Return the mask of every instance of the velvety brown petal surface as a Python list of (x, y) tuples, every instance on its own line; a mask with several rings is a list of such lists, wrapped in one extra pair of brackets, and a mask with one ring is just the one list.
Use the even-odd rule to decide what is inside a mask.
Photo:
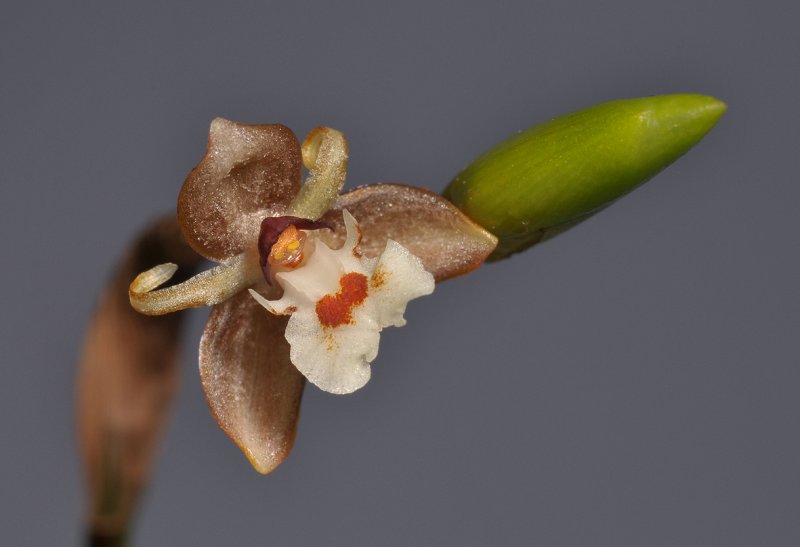
[(383, 252), (387, 239), (395, 240), (421, 259), (426, 269), (439, 281), (467, 273), (478, 267), (496, 246), (497, 241), (494, 236), (472, 221), (442, 196), (424, 189), (398, 184), (376, 184), (357, 188), (341, 195), (334, 206), (321, 220), (335, 228), (335, 233), (323, 230), (318, 234), (330, 244), (340, 245), (345, 236), (342, 209), (347, 209), (359, 223), (363, 236), (360, 248), (365, 257), (374, 257)]
[(88, 523), (92, 544), (111, 544), (123, 536), (134, 511), (138, 495), (148, 479), (155, 450), (165, 423), (178, 379), (178, 337), (183, 313), (162, 317), (147, 317), (133, 310), (128, 301), (128, 285), (137, 272), (167, 260), (177, 261), (183, 274), (190, 274), (201, 259), (182, 241), (177, 220), (173, 217), (159, 223), (144, 233), (124, 259), (101, 298), (87, 332), (79, 366), (78, 389), (78, 420), (79, 440), (88, 481), (90, 505)]
[(245, 125), (218, 118), (211, 123), (207, 152), (204, 157), (188, 176), (180, 192), (178, 204), (178, 215), (184, 235), (194, 249), (207, 258), (218, 261), (234, 256), (255, 243), (258, 236), (261, 220), (266, 216), (282, 213), (300, 188), (302, 162), (300, 146), (292, 131), (281, 125)]
[(213, 308), (200, 343), (200, 367), (201, 381), (210, 407), (221, 428), (232, 438), (260, 473), (269, 473), (287, 457), (294, 442), (301, 398), (305, 380), (289, 360), (289, 346), (284, 337), (287, 318), (274, 316), (264, 309), (246, 291)]

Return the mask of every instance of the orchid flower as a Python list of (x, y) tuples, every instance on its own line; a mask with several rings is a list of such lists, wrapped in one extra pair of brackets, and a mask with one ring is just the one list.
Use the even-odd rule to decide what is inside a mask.
[[(245, 125), (218, 118), (211, 123), (207, 153), (187, 177), (179, 195), (178, 216), (183, 236), (197, 253), (220, 264), (180, 284), (158, 289), (173, 276), (178, 266), (164, 263), (138, 275), (129, 288), (133, 308), (147, 315), (159, 315), (191, 307), (214, 305), (200, 342), (200, 376), (209, 406), (221, 428), (235, 441), (258, 471), (267, 474), (285, 459), (293, 443), (305, 379), (332, 393), (349, 393), (363, 386), (370, 377), (369, 363), (377, 357), (380, 329), (405, 324), (403, 316), (408, 300), (431, 293), (435, 282), (473, 271), (494, 250), (498, 239), (468, 218), (444, 198), (428, 190), (397, 184), (370, 184), (339, 195), (345, 179), (348, 148), (343, 134), (330, 128), (317, 128), (310, 133), (301, 146), (292, 132), (282, 125)], [(301, 186), (302, 164), (310, 171)]]
[[(311, 132), (301, 146), (289, 129), (279, 125), (243, 125), (219, 119), (212, 122), (207, 153), (187, 178), (179, 196), (178, 213), (151, 226), (134, 241), (106, 287), (87, 330), (80, 365), (78, 388), (80, 441), (91, 499), (87, 518), (90, 537), (106, 544), (123, 542), (139, 496), (148, 476), (177, 382), (180, 313), (154, 319), (138, 314), (159, 315), (191, 307), (214, 306), (200, 343), (200, 379), (214, 417), (260, 472), (268, 473), (285, 459), (294, 441), (299, 406), (306, 379), (326, 390), (342, 394), (360, 388), (368, 380), (382, 327), (403, 325), (406, 302), (430, 292), (436, 282), (469, 272), (486, 260), (503, 260), (581, 223), (659, 172), (699, 142), (726, 111), (726, 104), (712, 97), (684, 94), (612, 101), (559, 117), (512, 136), (470, 163), (444, 190), (446, 199), (426, 190), (395, 184), (367, 185), (339, 195), (346, 174), (347, 144), (340, 132), (322, 127)], [(178, 270), (174, 264), (161, 264), (137, 276), (125, 297), (125, 290), (134, 274), (165, 259), (181, 264), (180, 280), (197, 267), (198, 254), (219, 265), (185, 282), (159, 289)], [(303, 164), (310, 172), (301, 186)]]

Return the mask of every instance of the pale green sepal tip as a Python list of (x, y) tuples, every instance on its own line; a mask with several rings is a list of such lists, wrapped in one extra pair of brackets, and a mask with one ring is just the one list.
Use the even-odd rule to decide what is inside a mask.
[(504, 258), (563, 231), (585, 219), (652, 177), (697, 144), (717, 122), (727, 108), (724, 102), (712, 97), (693, 94), (675, 94), (608, 102), (560, 117), (521, 132), (488, 151), (459, 173), (443, 194), (472, 219), (497, 236), (500, 242), (490, 260)]

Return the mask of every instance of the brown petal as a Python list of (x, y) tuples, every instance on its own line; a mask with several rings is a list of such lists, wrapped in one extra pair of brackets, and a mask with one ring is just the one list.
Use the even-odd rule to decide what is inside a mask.
[(179, 262), (183, 274), (190, 274), (201, 259), (182, 241), (177, 221), (173, 215), (145, 232), (125, 258), (102, 297), (87, 331), (79, 367), (78, 388), (78, 422), (79, 438), (90, 491), (89, 534), (97, 544), (123, 536), (134, 511), (138, 496), (149, 476), (154, 453), (166, 420), (178, 379), (178, 337), (183, 314), (155, 318), (141, 315), (132, 309), (128, 301), (128, 284), (138, 271), (167, 260)]
[(360, 187), (341, 195), (332, 209), (320, 219), (335, 228), (335, 235), (323, 230), (318, 234), (330, 243), (344, 241), (345, 233), (341, 209), (347, 209), (359, 223), (363, 236), (360, 248), (366, 257), (374, 257), (383, 252), (387, 239), (395, 240), (421, 259), (426, 269), (439, 281), (467, 273), (478, 267), (496, 246), (498, 240), (494, 236), (472, 221), (442, 196), (424, 189), (398, 184), (378, 184)]
[(302, 162), (300, 146), (292, 131), (281, 125), (245, 125), (218, 118), (211, 123), (207, 153), (188, 176), (180, 192), (178, 204), (178, 215), (184, 235), (194, 249), (207, 258), (218, 261), (237, 255), (250, 245), (254, 247), (263, 217), (282, 213), (298, 191), (300, 185)]
[(256, 470), (262, 473), (269, 473), (287, 457), (294, 442), (301, 398), (305, 380), (289, 360), (289, 346), (284, 337), (287, 318), (273, 316), (263, 308), (245, 291), (224, 303), (214, 306), (200, 343), (200, 372), (202, 385), (212, 412), (220, 426), (242, 450)]

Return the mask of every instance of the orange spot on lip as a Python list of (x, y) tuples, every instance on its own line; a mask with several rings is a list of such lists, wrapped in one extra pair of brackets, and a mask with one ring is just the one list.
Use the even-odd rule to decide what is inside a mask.
[(374, 288), (378, 288), (382, 286), (386, 283), (387, 274), (384, 270), (379, 268), (380, 269), (376, 269), (372, 276), (371, 280), (371, 284)]
[(350, 272), (340, 277), (340, 291), (334, 295), (326, 295), (316, 303), (316, 313), (323, 327), (335, 327), (352, 323), (352, 310), (363, 302), (367, 295), (368, 278), (364, 275), (356, 272)]

